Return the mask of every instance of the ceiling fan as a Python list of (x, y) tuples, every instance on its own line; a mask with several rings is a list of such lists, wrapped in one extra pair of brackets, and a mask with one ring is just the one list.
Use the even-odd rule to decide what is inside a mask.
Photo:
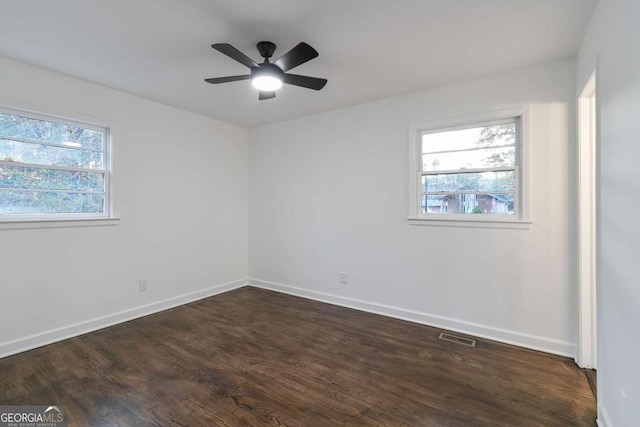
[(273, 63), (270, 63), (269, 58), (273, 56), (277, 45), (268, 41), (262, 41), (257, 44), (257, 48), (264, 61), (260, 65), (228, 43), (213, 44), (211, 47), (250, 68), (250, 74), (204, 79), (209, 83), (216, 84), (251, 79), (253, 86), (259, 90), (259, 101), (276, 97), (275, 91), (284, 83), (316, 90), (322, 89), (327, 84), (327, 79), (298, 75), (286, 72), (318, 56), (318, 52), (308, 44), (301, 42)]

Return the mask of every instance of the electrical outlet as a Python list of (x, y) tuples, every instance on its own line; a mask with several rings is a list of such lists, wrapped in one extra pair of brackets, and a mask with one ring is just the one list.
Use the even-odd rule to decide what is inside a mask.
[(139, 291), (142, 292), (147, 290), (148, 280), (146, 279), (140, 279), (139, 282)]
[(339, 276), (340, 282), (342, 284), (346, 284), (348, 283), (347, 278), (347, 273), (345, 272), (341, 272)]

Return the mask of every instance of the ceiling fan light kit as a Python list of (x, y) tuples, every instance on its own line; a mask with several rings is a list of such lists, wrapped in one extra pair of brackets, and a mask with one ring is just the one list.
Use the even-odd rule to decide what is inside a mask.
[(259, 68), (255, 68), (251, 70), (251, 75), (252, 85), (257, 89), (265, 91), (274, 91), (282, 87), (282, 81), (284, 72), (278, 67), (269, 63), (265, 63)]
[(225, 43), (213, 44), (213, 48), (248, 67), (251, 73), (247, 75), (232, 76), (204, 79), (207, 83), (216, 84), (251, 79), (252, 85), (259, 90), (259, 100), (275, 98), (275, 91), (281, 88), (283, 83), (316, 90), (322, 89), (327, 83), (327, 79), (291, 74), (286, 72), (318, 56), (318, 52), (313, 48), (304, 42), (300, 43), (272, 64), (269, 60), (277, 48), (273, 42), (263, 41), (256, 44), (260, 54), (265, 60), (260, 65), (229, 44)]

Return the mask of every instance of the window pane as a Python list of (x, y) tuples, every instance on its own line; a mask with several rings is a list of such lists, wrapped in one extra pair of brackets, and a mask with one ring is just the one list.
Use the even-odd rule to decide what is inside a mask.
[(78, 147), (78, 146), (98, 150), (102, 150), (103, 146), (103, 133), (99, 131), (77, 127), (60, 123), (51, 122), (4, 113), (0, 113), (0, 137), (11, 137), (52, 143)]
[(493, 148), (467, 151), (463, 151), (447, 153), (427, 154), (423, 154), (423, 171), (429, 171), (452, 170), (464, 169), (485, 168), (507, 166), (511, 166), (515, 165), (515, 145), (509, 147)]
[(104, 196), (100, 194), (66, 193), (56, 192), (19, 191), (0, 189), (0, 214), (39, 214), (43, 213), (47, 214), (56, 213), (104, 213)]
[(422, 193), (437, 192), (481, 192), (504, 191), (513, 191), (515, 188), (515, 171), (511, 171), (468, 173), (425, 175), (422, 176)]
[(422, 195), (422, 212), (427, 213), (450, 214), (476, 214), (499, 215), (514, 215), (514, 193), (502, 194), (482, 194), (474, 193), (472, 194)]
[(76, 149), (18, 142), (0, 139), (0, 160), (37, 164), (50, 165), (88, 169), (103, 169), (102, 152), (85, 151)]
[(0, 188), (35, 189), (58, 190), (64, 190), (90, 192), (104, 192), (104, 176), (100, 173), (93, 173), (24, 167), (16, 166), (0, 166)]
[(510, 123), (506, 124), (493, 125), (461, 130), (432, 133), (422, 135), (422, 153), (434, 153), (444, 151), (473, 149), (474, 148), (492, 147), (515, 144), (515, 123)]

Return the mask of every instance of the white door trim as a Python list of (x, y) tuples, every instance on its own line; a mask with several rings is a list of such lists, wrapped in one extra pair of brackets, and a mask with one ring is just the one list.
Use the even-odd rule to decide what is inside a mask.
[(577, 362), (580, 367), (595, 369), (597, 360), (596, 331), (596, 175), (597, 171), (596, 162), (597, 119), (596, 114), (596, 75), (594, 71), (578, 98), (578, 125), (579, 129), (578, 154), (578, 224), (578, 228), (579, 304), (579, 340)]

